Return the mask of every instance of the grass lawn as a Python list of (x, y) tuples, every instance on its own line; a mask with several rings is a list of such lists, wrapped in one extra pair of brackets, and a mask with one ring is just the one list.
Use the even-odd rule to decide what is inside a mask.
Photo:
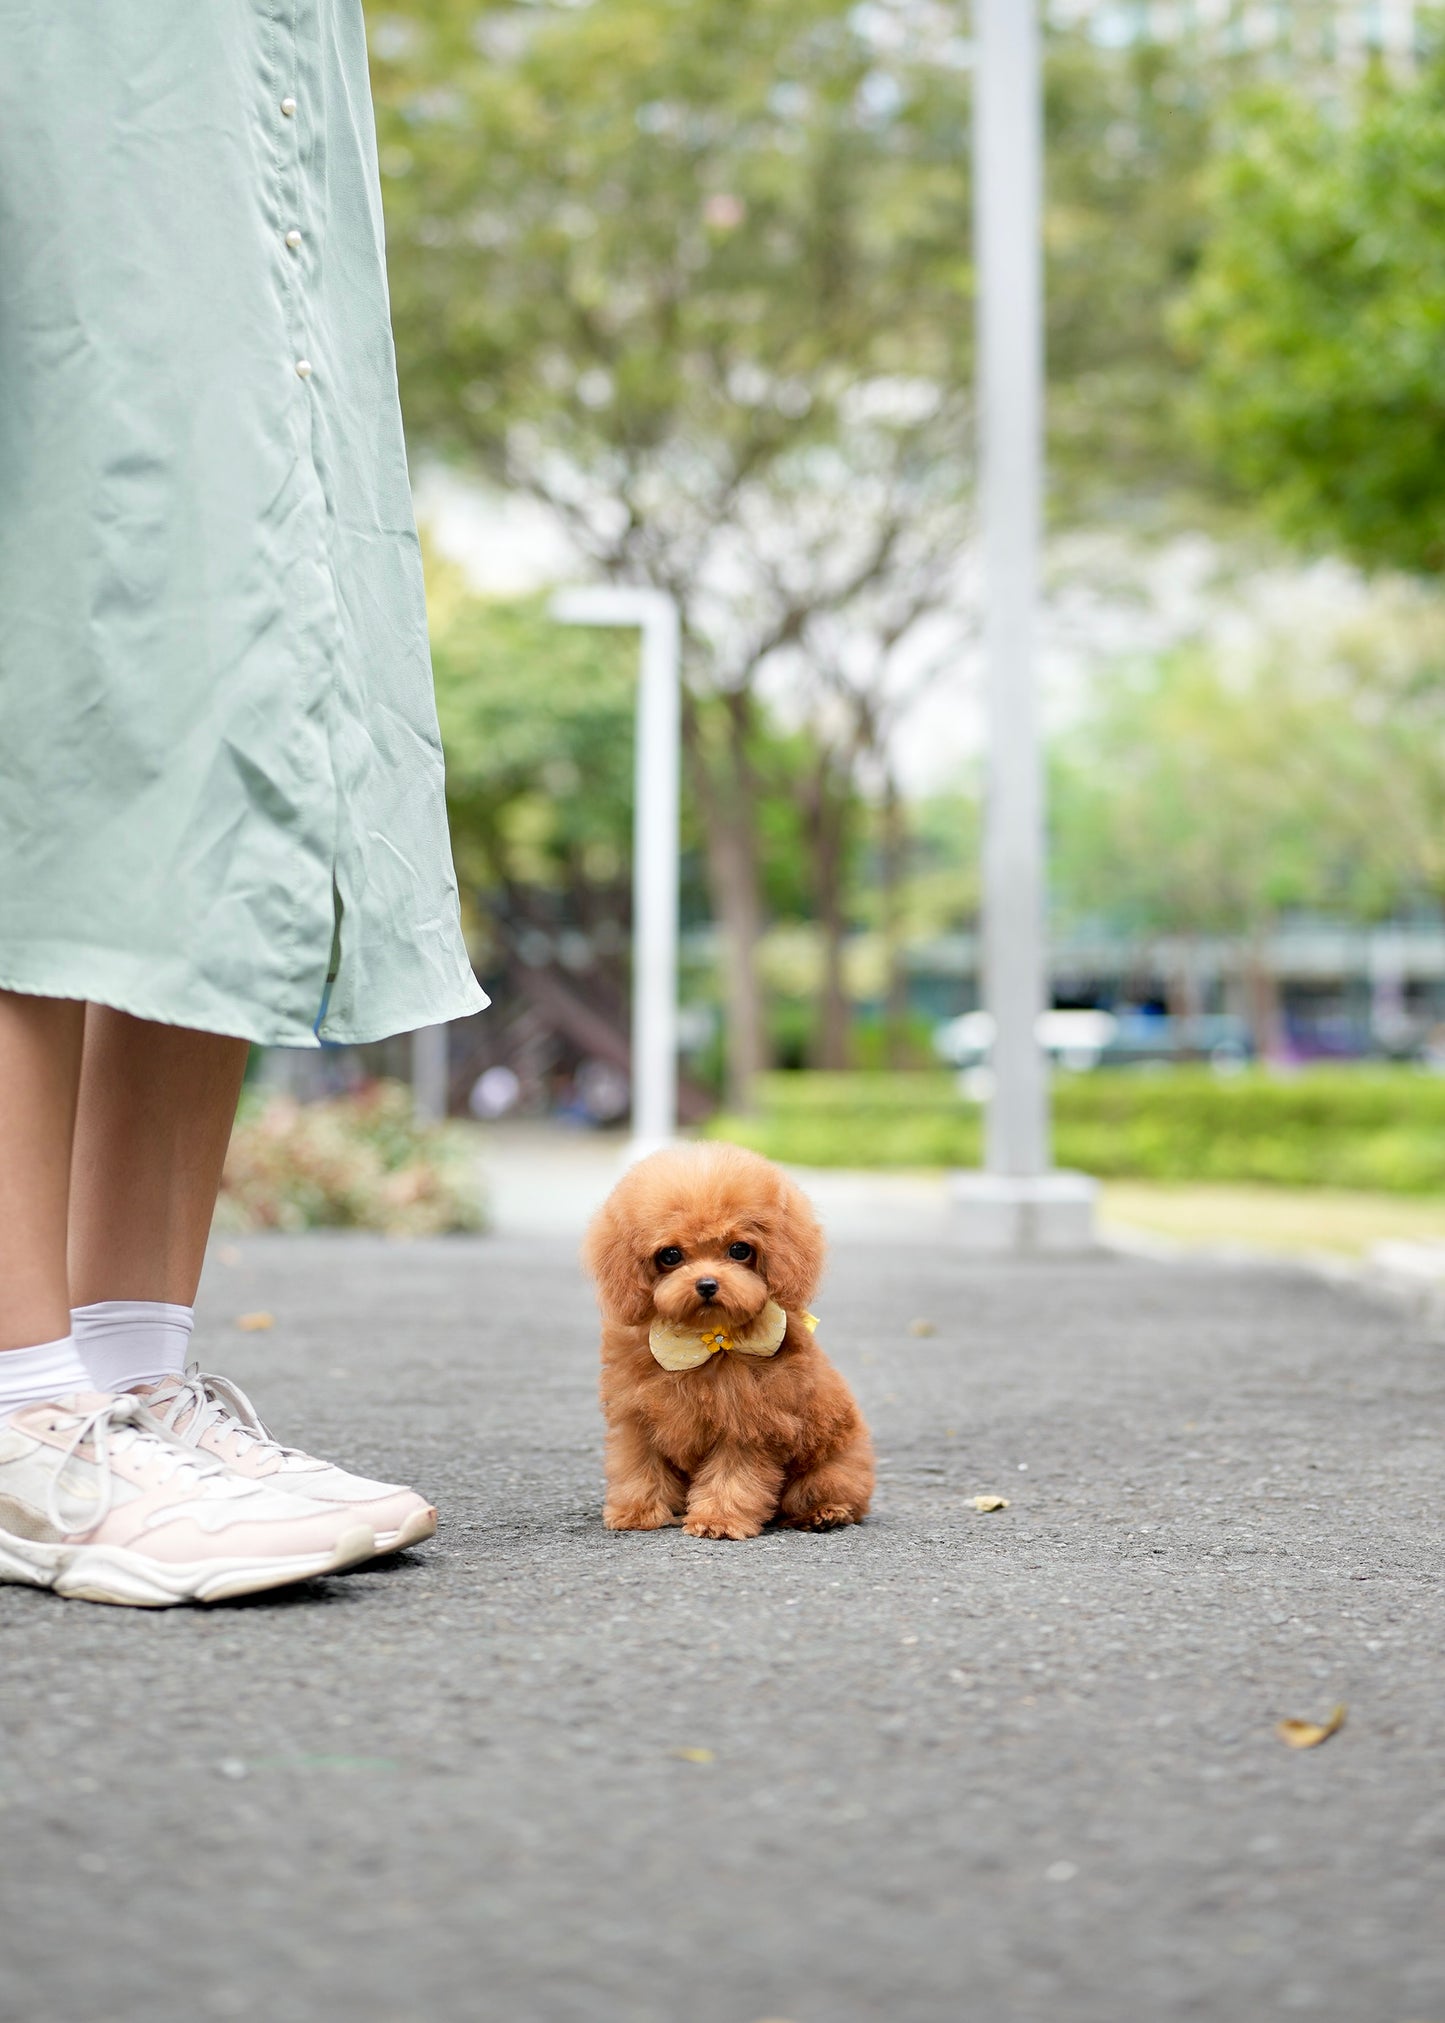
[(1445, 1241), (1445, 1196), (1416, 1197), (1332, 1189), (1301, 1189), (1244, 1184), (1147, 1182), (1120, 1180), (1102, 1184), (1099, 1217), (1106, 1231), (1137, 1232), (1199, 1247), (1236, 1246), (1268, 1252), (1322, 1252), (1361, 1258), (1379, 1241)]

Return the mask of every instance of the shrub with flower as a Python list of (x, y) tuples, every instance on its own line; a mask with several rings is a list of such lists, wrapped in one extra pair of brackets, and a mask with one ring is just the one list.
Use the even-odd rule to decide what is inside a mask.
[(378, 1082), (347, 1096), (303, 1105), (282, 1096), (242, 1107), (231, 1141), (217, 1209), (217, 1228), (233, 1232), (349, 1228), (402, 1237), (419, 1237), (480, 1230), (486, 1225), (479, 1178), (462, 1133), (445, 1126), (419, 1127), (412, 1119), (409, 1092), (398, 1083)]

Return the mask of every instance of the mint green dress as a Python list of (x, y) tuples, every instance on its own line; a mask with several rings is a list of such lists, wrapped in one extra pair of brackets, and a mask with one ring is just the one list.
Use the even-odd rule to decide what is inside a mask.
[(485, 1003), (463, 948), (447, 831), (421, 576), (397, 397), (361, 0), (0, 0), (0, 988), (109, 1004), (144, 1018), (284, 1045), (365, 1041), (473, 1012)]

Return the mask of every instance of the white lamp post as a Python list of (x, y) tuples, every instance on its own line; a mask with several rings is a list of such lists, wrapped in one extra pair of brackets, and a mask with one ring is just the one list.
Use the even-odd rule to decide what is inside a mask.
[(975, 0), (974, 196), (987, 722), (989, 745), (983, 885), (984, 987), (994, 1030), (984, 1172), (955, 1175), (954, 1193), (961, 1239), (985, 1249), (1076, 1248), (1091, 1241), (1093, 1186), (1084, 1176), (1051, 1172), (1047, 1068), (1038, 1030), (1045, 1006), (1043, 778), (1036, 709), (1036, 640), (1043, 470), (1042, 92), (1037, 0)]
[(411, 1067), (413, 1114), (417, 1124), (431, 1124), (443, 1121), (447, 1115), (449, 1079), (448, 1025), (440, 1024), (415, 1030), (411, 1036)]
[(565, 624), (639, 627), (642, 639), (635, 761), (632, 1039), (631, 1043), (632, 1123), (631, 1158), (639, 1157), (672, 1141), (676, 1133), (680, 774), (680, 625), (676, 601), (664, 591), (624, 586), (599, 586), (560, 592), (552, 602), (552, 615)]

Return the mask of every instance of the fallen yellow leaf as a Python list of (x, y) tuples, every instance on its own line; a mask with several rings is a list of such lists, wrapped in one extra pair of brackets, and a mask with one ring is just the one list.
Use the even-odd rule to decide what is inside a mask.
[(925, 1318), (917, 1318), (910, 1322), (908, 1332), (914, 1337), (930, 1337), (936, 1335), (938, 1331), (935, 1323)]
[(669, 1753), (677, 1759), (699, 1764), (711, 1764), (715, 1759), (714, 1752), (709, 1749), (696, 1747), (680, 1747)]
[(1280, 1740), (1290, 1747), (1296, 1749), (1314, 1748), (1342, 1729), (1346, 1718), (1345, 1704), (1338, 1704), (1325, 1722), (1321, 1724), (1295, 1719), (1284, 1719), (1277, 1724), (1276, 1732)]
[(275, 1324), (274, 1316), (268, 1311), (256, 1311), (237, 1316), (234, 1324), (240, 1331), (255, 1332), (271, 1329)]
[(995, 1512), (1010, 1507), (1009, 1499), (996, 1495), (980, 1495), (970, 1499), (971, 1507), (981, 1513)]

